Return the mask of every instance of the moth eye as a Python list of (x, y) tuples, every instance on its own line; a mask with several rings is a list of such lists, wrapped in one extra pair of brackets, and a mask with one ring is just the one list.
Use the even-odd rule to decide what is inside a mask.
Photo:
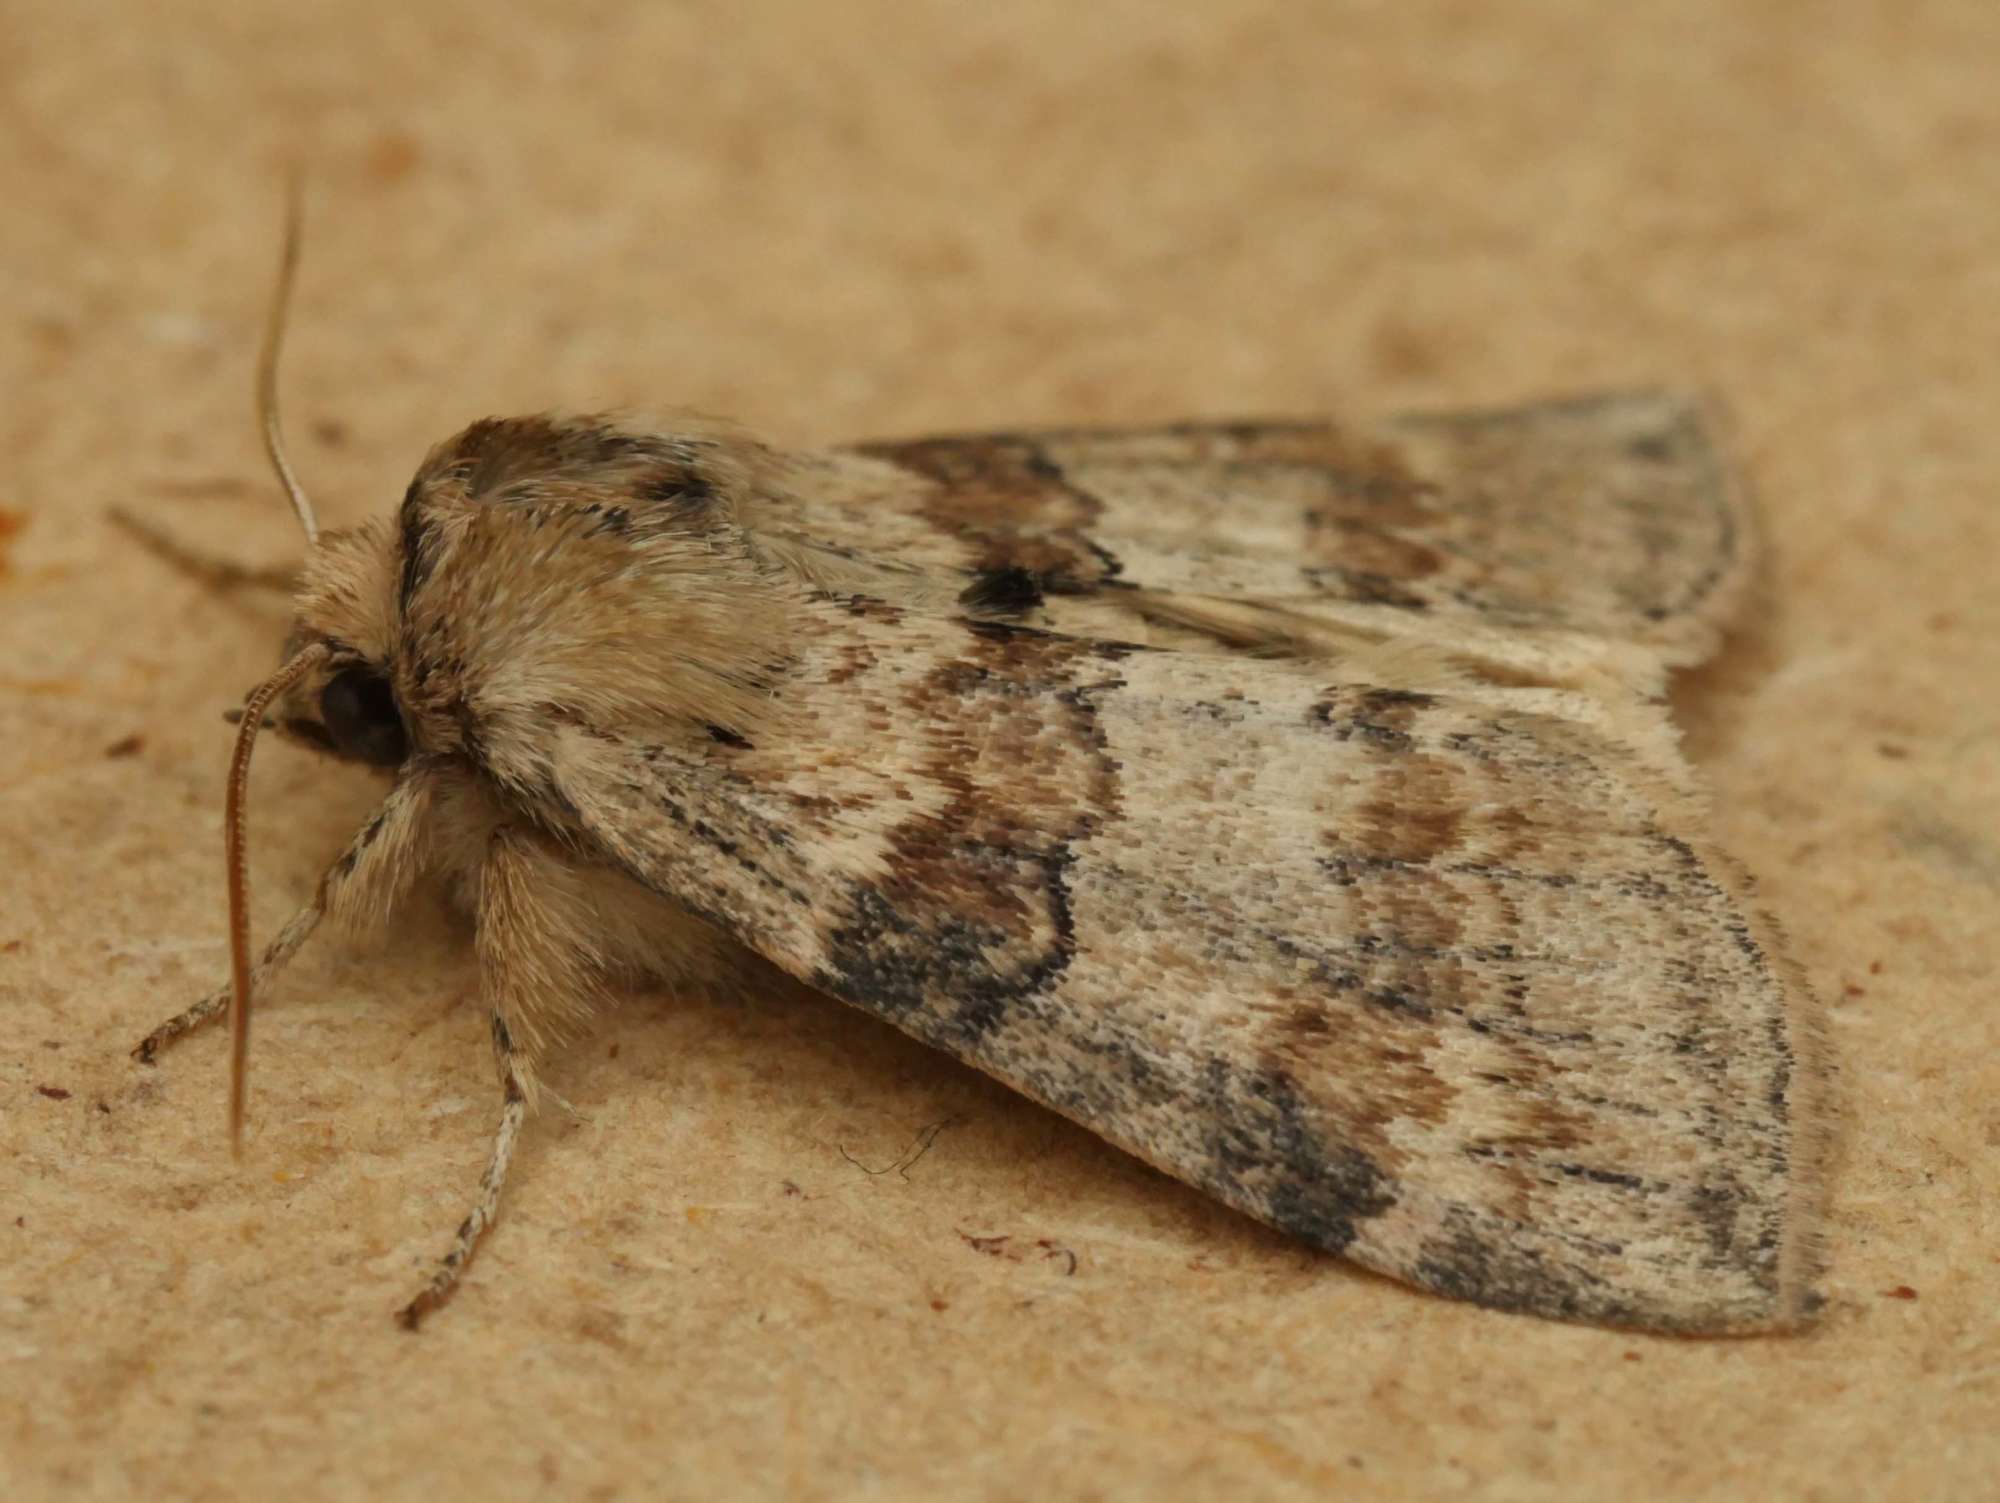
[(393, 691), (386, 679), (371, 669), (357, 666), (344, 669), (327, 681), (320, 698), (321, 719), (337, 753), (381, 767), (397, 767), (407, 758), (409, 740)]

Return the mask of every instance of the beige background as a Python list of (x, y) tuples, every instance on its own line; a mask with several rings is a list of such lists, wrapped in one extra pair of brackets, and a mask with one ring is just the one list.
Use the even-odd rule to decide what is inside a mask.
[[(1962, 3), (1074, 4), (963, 5), (277, 4), (11, 1), (0, 29), (0, 643), (0, 1496), (911, 1497), (941, 1486), (972, 1497), (1988, 1498), (2000, 1464), (2000, 1096), (1992, 977), (2000, 888), (2000, 524), (2000, 6)], [(1730, 403), (1772, 540), (1759, 618), (1677, 696), (1728, 843), (1753, 866), (1832, 1017), (1845, 1111), (1824, 1322), (1805, 1338), (1691, 1343), (1540, 1324), (1425, 1298), (1288, 1245), (863, 1017), (803, 994), (669, 1010), (638, 998), (554, 1075), (584, 1116), (535, 1127), (497, 1230), (458, 1302), (415, 1339), (389, 1321), (458, 1218), (493, 1124), (491, 1071), (467, 946), (434, 905), (411, 908), (380, 950), (324, 941), (302, 957), (260, 1026), (246, 1158), (223, 1145), (223, 1040), (208, 1034), (142, 1070), (124, 1047), (222, 975), (221, 711), (275, 661), (283, 613), (203, 591), (102, 522), (119, 501), (214, 549), (279, 562), (300, 545), (263, 472), (245, 398), (287, 157), (310, 165), (313, 212), (286, 386), (300, 465), (335, 523), (391, 506), (424, 447), (472, 417), (559, 405), (678, 402), (733, 414), (790, 443), (962, 427), (1481, 404), (1620, 383), (1701, 382)], [(256, 774), (252, 874), (266, 935), (372, 803), (375, 782), (273, 747)], [(929, 1154), (900, 1174), (879, 1169), (942, 1120)]]

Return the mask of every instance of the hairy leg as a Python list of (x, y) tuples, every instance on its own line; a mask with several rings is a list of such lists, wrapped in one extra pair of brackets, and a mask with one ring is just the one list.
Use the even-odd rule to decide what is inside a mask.
[(486, 1170), (482, 1176), (474, 1204), (457, 1229), (451, 1245), (427, 1285), (397, 1313), (398, 1323), (411, 1332), (417, 1330), (423, 1317), (449, 1299), (489, 1224), (493, 1221), (516, 1142), (527, 1111), (527, 1097), (516, 1069), (513, 1045), (498, 1011), (492, 1017), (496, 1052), (502, 1075), (503, 1103), (501, 1117)]
[[(134, 1059), (146, 1065), (154, 1065), (159, 1050), (188, 1032), (227, 1014), (233, 987), (226, 981), (186, 1009), (159, 1024), (130, 1051)], [(261, 994), (268, 981), (283, 967), (316, 929), (324, 911), (318, 897), (296, 912), (269, 944), (251, 972), (252, 991)]]
[[(406, 892), (421, 867), (425, 821), (435, 784), (435, 774), (419, 766), (404, 775), (380, 807), (323, 874), (312, 899), (289, 919), (266, 949), (252, 972), (252, 993), (261, 993), (265, 985), (303, 945), (325, 915), (356, 926), (374, 922)], [(160, 1048), (228, 1012), (231, 987), (226, 983), (154, 1029), (130, 1052), (140, 1063), (153, 1064)]]
[(451, 1296), (494, 1217), (518, 1134), (539, 1093), (535, 1065), (568, 1023), (582, 1019), (602, 997), (607, 961), (600, 947), (601, 925), (594, 910), (592, 881), (545, 838), (517, 828), (502, 827), (492, 834), (479, 873), (476, 912), (482, 989), (490, 1012), (492, 1037), (502, 1093), (501, 1117), (488, 1164), (473, 1203), (430, 1281), (398, 1314), (398, 1322), (410, 1331)]

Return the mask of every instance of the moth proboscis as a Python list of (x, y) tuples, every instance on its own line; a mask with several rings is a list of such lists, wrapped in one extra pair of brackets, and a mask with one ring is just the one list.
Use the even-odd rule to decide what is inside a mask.
[[(502, 1093), (501, 1124), (473, 1206), (436, 1273), (400, 1314), (410, 1327), (450, 1294), (489, 1223), (546, 1054), (628, 979), (682, 991), (731, 983), (755, 957), (972, 1064), (1193, 1186), (1316, 1246), (1433, 1292), (1532, 1314), (1669, 1331), (1738, 1332), (1792, 1327), (1814, 1307), (1824, 1079), (1814, 1006), (1737, 867), (1716, 848), (1659, 695), (1666, 673), (1710, 654), (1751, 573), (1750, 521), (1702, 403), (1669, 393), (1629, 393), (1357, 425), (1262, 422), (977, 435), (788, 452), (708, 417), (544, 416), (476, 422), (426, 456), (394, 517), (322, 533), (283, 453), (275, 398), (277, 354), (298, 245), (295, 196), (257, 381), (267, 449), (308, 536), (284, 665), (247, 698), (228, 787), (232, 983), (154, 1031), (139, 1057), (227, 1009), (232, 1020), (231, 1133), (240, 1126), (250, 998), (326, 918), (379, 925), (419, 880), (439, 881), (470, 913)], [(296, 743), (391, 774), (390, 792), (251, 968), (240, 806), (255, 736), (267, 723)], [(268, 573), (214, 566), (217, 582), (269, 583)]]

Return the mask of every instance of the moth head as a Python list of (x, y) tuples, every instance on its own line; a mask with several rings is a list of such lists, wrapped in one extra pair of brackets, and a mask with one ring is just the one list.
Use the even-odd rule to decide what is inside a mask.
[(393, 551), (385, 527), (378, 522), (322, 534), (309, 550), (295, 598), (296, 617), (280, 658), (288, 663), (311, 646), (321, 649), (313, 663), (271, 702), (263, 724), (290, 742), (339, 759), (390, 771), (404, 764), (416, 744), (411, 721), (394, 686), (392, 669)]

